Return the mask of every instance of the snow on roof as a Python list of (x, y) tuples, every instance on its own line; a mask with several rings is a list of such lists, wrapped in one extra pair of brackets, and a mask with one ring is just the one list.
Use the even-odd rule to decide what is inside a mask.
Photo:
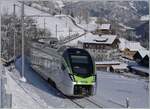
[(95, 63), (96, 65), (105, 64), (115, 64), (119, 65), (121, 63), (118, 61), (96, 61)]
[(146, 50), (145, 49), (145, 48), (141, 46), (140, 42), (130, 41), (127, 40), (123, 38), (119, 38), (120, 42), (119, 47), (120, 50), (122, 51), (127, 48), (132, 51)]
[(147, 55), (149, 58), (149, 51), (147, 50), (140, 50), (138, 51), (142, 57), (143, 58)]
[(80, 40), (80, 42), (85, 43), (90, 43), (103, 44), (112, 44), (113, 43), (117, 36), (115, 35), (100, 35), (102, 36), (96, 35), (91, 34), (93, 33), (89, 33), (85, 35), (85, 38)]
[(150, 15), (144, 15), (146, 16), (142, 16), (140, 20), (143, 21), (149, 21), (150, 19)]
[(100, 27), (100, 29), (108, 29), (109, 31), (110, 27), (110, 24), (102, 24)]
[(61, 1), (63, 0), (58, 0), (54, 1), (56, 2), (58, 7), (61, 8), (65, 6), (63, 2)]
[(127, 69), (127, 65), (128, 66), (126, 63), (122, 63), (118, 65), (112, 65), (112, 68), (115, 69)]
[(141, 46), (140, 42), (137, 42), (129, 41), (123, 38), (119, 38), (120, 42), (119, 47), (120, 50), (122, 51), (127, 48), (131, 50), (132, 51), (138, 51), (139, 53), (142, 57), (143, 59), (146, 55), (149, 56), (149, 51), (145, 49), (145, 48)]

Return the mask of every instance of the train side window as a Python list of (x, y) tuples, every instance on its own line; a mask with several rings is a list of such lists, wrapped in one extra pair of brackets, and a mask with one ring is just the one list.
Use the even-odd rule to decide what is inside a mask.
[(61, 66), (62, 71), (63, 70), (65, 70), (65, 67), (63, 63)]

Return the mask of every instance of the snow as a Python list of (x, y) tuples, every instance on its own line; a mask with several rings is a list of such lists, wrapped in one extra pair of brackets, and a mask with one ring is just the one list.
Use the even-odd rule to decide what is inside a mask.
[[(9, 13), (7, 14), (13, 13), (13, 5), (16, 4), (18, 5), (19, 3), (16, 1), (12, 0), (4, 1), (6, 0), (2, 0), (0, 1), (1, 7), (1, 11), (2, 13), (0, 14)], [(20, 12), (20, 10), (16, 10), (16, 13), (21, 13)], [(19, 14), (19, 15), (20, 15), (21, 14)]]
[[(34, 18), (37, 22), (38, 27), (43, 28), (44, 28), (44, 19), (45, 21), (45, 26), (51, 33), (52, 37), (56, 37), (56, 24), (57, 26), (57, 38), (61, 39), (62, 38), (66, 37), (70, 35), (77, 34), (75, 33), (83, 34), (84, 31), (80, 28), (79, 28), (73, 24), (73, 23), (70, 18), (64, 15), (52, 16), (49, 14), (43, 12), (33, 8), (25, 5), (25, 15), (28, 16), (38, 15), (43, 16), (50, 16), (52, 17), (34, 17), (33, 20)], [(13, 5), (14, 3), (20, 6), (21, 6), (21, 4), (15, 0), (11, 1), (1, 1), (2, 5), (2, 10), (3, 10), (5, 9), (6, 11), (3, 11), (4, 12), (8, 11), (6, 12), (10, 13), (8, 14), (13, 13)], [(19, 17), (21, 15), (20, 12), (21, 11), (20, 7), (16, 7), (16, 13)], [(70, 34), (69, 32), (70, 30)]]
[(49, 8), (42, 6), (36, 3), (32, 3), (32, 7), (40, 9), (47, 11), (49, 11)]
[(128, 30), (133, 29), (135, 29), (130, 27), (129, 27), (123, 24), (124, 23), (119, 23), (119, 25), (123, 27), (123, 28)]
[[(77, 33), (82, 34), (84, 31), (74, 25), (70, 19), (66, 16), (54, 16), (54, 17), (38, 18), (37, 19), (37, 25), (38, 23), (39, 27), (43, 27), (44, 26), (43, 24), (44, 18), (46, 23), (45, 26), (49, 31), (50, 29), (50, 31), (52, 35), (52, 37), (56, 37), (56, 24), (57, 26), (57, 37), (60, 39), (64, 37), (69, 36), (69, 34), (72, 35)], [(70, 29), (70, 34), (69, 32)]]
[(149, 51), (147, 50), (140, 50), (138, 51), (142, 57), (143, 59), (146, 55), (149, 56)]
[(122, 63), (118, 65), (112, 65), (112, 68), (115, 69), (127, 69), (128, 64), (124, 63)]
[(109, 24), (101, 24), (100, 29), (105, 29), (109, 30), (111, 25)]
[(136, 11), (137, 11), (136, 7), (134, 5), (133, 1), (130, 1), (129, 3), (130, 7)]
[(85, 38), (80, 40), (80, 42), (85, 43), (91, 43), (104, 44), (112, 44), (116, 38), (118, 36), (114, 35), (104, 35), (98, 36), (100, 35), (94, 35), (91, 33), (87, 33), (85, 36)]
[(25, 77), (23, 77), (19, 80), (22, 82), (26, 82), (27, 81)]
[[(44, 80), (34, 71), (33, 71), (29, 65), (29, 63), (25, 61), (25, 76), (27, 80), (27, 82), (26, 83), (22, 82), (19, 81), (20, 75), (21, 74), (17, 71), (21, 71), (21, 58), (19, 58), (16, 63), (16, 66), (17, 70), (15, 69), (10, 72), (9, 72), (6, 67), (7, 80), (8, 80), (7, 90), (12, 93), (13, 97), (11, 98), (13, 98), (12, 102), (13, 102), (12, 108), (26, 108), (24, 109), (30, 108), (34, 109), (41, 108), (76, 108), (77, 106), (69, 100), (62, 95), (58, 90), (52, 87)], [(125, 102), (126, 98), (129, 98), (129, 106), (132, 108), (147, 108), (148, 106), (148, 96), (149, 90), (147, 89), (148, 83), (146, 79), (138, 78), (130, 78), (117, 74), (109, 72), (99, 71), (97, 71), (97, 91), (96, 95), (87, 98), (89, 99), (96, 103), (103, 106), (105, 108), (122, 108), (126, 106)], [(79, 98), (78, 102), (84, 103), (84, 100), (83, 100)], [(88, 105), (88, 106), (92, 108), (92, 105)]]
[(59, 8), (61, 8), (65, 6), (62, 0), (55, 0), (55, 1), (57, 4)]
[(132, 51), (142, 51), (147, 50), (145, 48), (141, 46), (140, 42), (130, 41), (129, 41), (124, 38), (119, 38), (120, 42), (119, 47), (120, 50), (122, 51), (127, 48), (131, 50)]
[(120, 64), (120, 62), (118, 61), (96, 61), (95, 63), (96, 65), (103, 64)]
[[(27, 80), (27, 82), (26, 83), (22, 82), (19, 81), (21, 69), (21, 65), (22, 59), (20, 58), (16, 61), (15, 66), (16, 64), (16, 69), (15, 69), (11, 72), (10, 73), (11, 77), (13, 77), (24, 90), (26, 93), (36, 101), (38, 102), (41, 107), (40, 108), (58, 108), (63, 108), (67, 107), (72, 108), (76, 108), (77, 106), (77, 105), (73, 103), (65, 97), (64, 96), (58, 89), (56, 89), (53, 87), (37, 73), (31, 68), (30, 64), (26, 59), (25, 62), (25, 75), (24, 75)], [(36, 105), (35, 103), (34, 105)], [(35, 109), (37, 109), (36, 107)]]
[(136, 70), (141, 71), (147, 73), (149, 73), (149, 68), (148, 68), (141, 66), (137, 65), (139, 66), (131, 66), (131, 68)]
[(91, 33), (86, 33), (86, 34), (69, 42), (64, 45), (72, 45), (77, 46), (78, 42), (85, 43), (90, 43), (105, 44), (112, 44), (114, 40), (115, 40), (117, 36), (115, 35), (104, 35), (98, 36), (100, 35), (94, 35)]
[[(32, 97), (23, 90), (14, 79), (13, 80), (9, 74), (10, 72), (6, 69), (5, 69), (7, 77), (7, 89), (10, 93), (11, 91), (12, 97), (12, 108), (21, 109), (33, 108), (31, 109), (43, 108), (43, 106), (41, 108), (40, 103), (39, 105), (34, 99), (33, 101)], [(42, 105), (42, 102), (41, 103)]]
[(149, 85), (148, 84), (145, 79), (140, 79), (134, 78), (136, 79), (125, 77), (120, 75), (107, 72), (103, 72), (101, 71), (97, 73), (98, 77), (97, 79), (98, 81), (97, 94), (94, 98), (93, 96), (94, 101), (98, 101), (102, 104), (103, 104), (105, 108), (112, 108), (126, 106), (126, 101), (125, 103), (126, 98), (129, 98), (129, 107), (136, 108), (144, 108), (148, 107), (149, 96), (148, 94), (149, 90), (145, 88)]
[(150, 19), (150, 15), (144, 15), (146, 16), (142, 16), (140, 20), (143, 21), (149, 21)]
[(80, 24), (79, 22), (80, 20), (78, 19), (82, 19), (77, 17), (73, 19), (77, 22), (78, 26), (79, 25), (83, 28), (87, 30), (88, 31), (95, 31), (97, 27), (97, 24), (95, 23), (97, 19), (96, 17), (89, 17), (89, 21), (88, 24), (84, 21), (86, 20), (81, 20)]

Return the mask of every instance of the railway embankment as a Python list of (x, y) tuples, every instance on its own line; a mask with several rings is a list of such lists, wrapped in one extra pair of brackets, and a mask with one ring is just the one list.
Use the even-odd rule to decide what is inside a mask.
[(12, 95), (7, 89), (7, 78), (5, 70), (3, 66), (2, 67), (0, 75), (0, 108), (11, 108), (12, 106)]

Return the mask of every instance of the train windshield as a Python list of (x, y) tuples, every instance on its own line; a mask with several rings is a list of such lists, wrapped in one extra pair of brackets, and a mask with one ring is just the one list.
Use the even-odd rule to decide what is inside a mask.
[(71, 55), (70, 57), (71, 61), (71, 65), (74, 73), (77, 73), (75, 74), (86, 76), (91, 74), (92, 72), (92, 64), (91, 66), (92, 63), (90, 58), (88, 57), (90, 56), (83, 55), (85, 56), (75, 55)]

